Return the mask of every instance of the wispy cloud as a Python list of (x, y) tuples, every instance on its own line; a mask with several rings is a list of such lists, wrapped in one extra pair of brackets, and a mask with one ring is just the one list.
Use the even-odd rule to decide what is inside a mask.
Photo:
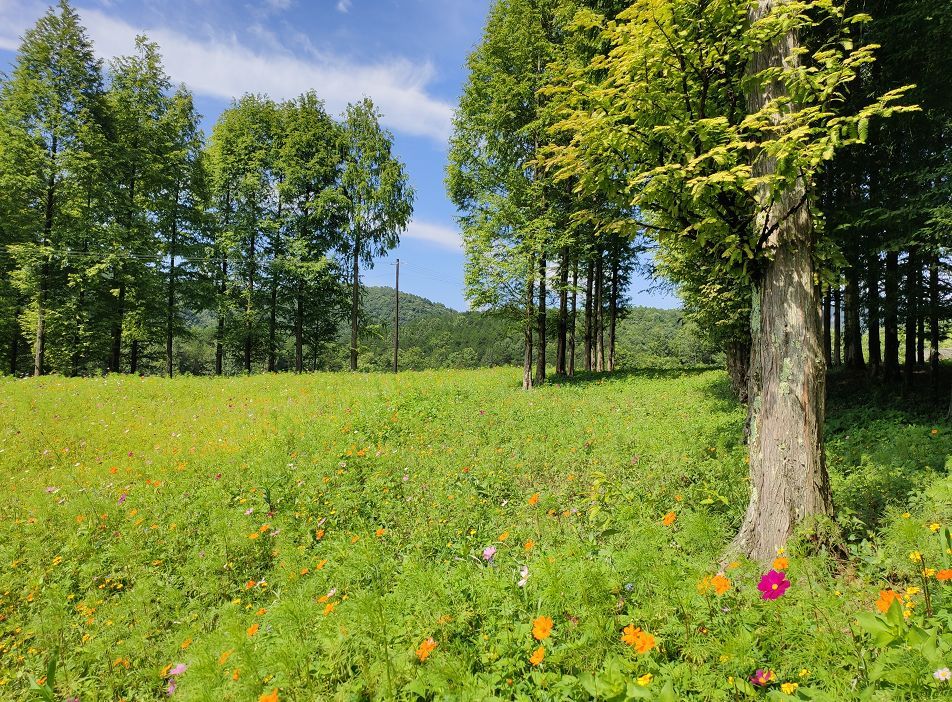
[(338, 0), (336, 7), (339, 12), (344, 13), (348, 12), (352, 4), (352, 0)]
[(430, 222), (418, 220), (413, 220), (402, 237), (424, 241), (435, 244), (443, 248), (462, 252), (463, 245), (461, 236), (457, 229)]
[[(324, 101), (331, 112), (341, 113), (348, 102), (370, 96), (383, 113), (385, 125), (404, 134), (429, 137), (444, 144), (450, 132), (453, 107), (428, 93), (428, 87), (435, 77), (434, 67), (429, 63), (417, 63), (400, 58), (372, 63), (359, 63), (324, 52), (308, 52), (304, 57), (273, 46), (263, 50), (253, 50), (233, 35), (191, 36), (162, 26), (136, 26), (92, 8), (81, 8), (80, 13), (99, 54), (106, 58), (130, 53), (136, 35), (144, 32), (161, 46), (166, 69), (174, 81), (184, 83), (200, 95), (228, 99), (250, 92), (267, 94), (278, 99), (288, 99), (313, 88)], [(19, 37), (44, 9), (42, 4), (0, 0), (0, 48), (15, 50), (19, 43)]]

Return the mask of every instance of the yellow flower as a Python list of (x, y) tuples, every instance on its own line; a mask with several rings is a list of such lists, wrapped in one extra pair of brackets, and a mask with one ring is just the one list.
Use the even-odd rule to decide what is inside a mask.
[(781, 690), (784, 694), (789, 695), (793, 695), (799, 687), (799, 683), (790, 682), (781, 684)]
[(809, 677), (810, 673), (809, 669), (804, 668), (799, 671), (799, 677), (802, 678)]
[(910, 552), (909, 557), (910, 560), (915, 563), (922, 563), (922, 555), (918, 550)]
[(500, 535), (498, 539), (501, 542), (505, 542), (508, 537), (510, 532), (506, 531)]
[(941, 527), (941, 525), (937, 523), (933, 523), (929, 525), (929, 528), (932, 533), (935, 533), (939, 531)]
[(911, 516), (912, 515), (908, 512), (906, 512), (901, 515), (901, 517), (904, 519), (909, 519)]
[(638, 685), (644, 687), (648, 686), (652, 682), (653, 678), (653, 673), (648, 673), (639, 677), (637, 680)]

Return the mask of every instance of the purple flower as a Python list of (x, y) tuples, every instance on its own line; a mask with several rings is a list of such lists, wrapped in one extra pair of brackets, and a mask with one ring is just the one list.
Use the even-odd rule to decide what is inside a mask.
[(758, 589), (762, 592), (762, 599), (767, 600), (775, 600), (782, 596), (791, 585), (790, 581), (786, 578), (785, 573), (774, 570), (771, 570), (764, 575), (758, 585)]
[(183, 663), (179, 663), (169, 671), (168, 675), (171, 677), (175, 677), (184, 674), (186, 671), (188, 666)]
[(176, 683), (174, 679), (170, 679), (166, 691), (167, 696), (171, 697), (175, 692), (177, 687)]
[(765, 687), (776, 679), (776, 675), (774, 671), (759, 669), (750, 678), (751, 684), (758, 687)]
[(124, 504), (127, 499), (127, 495), (126, 493), (122, 493), (118, 499), (118, 505), (120, 505)]
[(488, 563), (492, 563), (497, 550), (495, 546), (488, 546), (483, 550), (482, 554), (482, 558)]

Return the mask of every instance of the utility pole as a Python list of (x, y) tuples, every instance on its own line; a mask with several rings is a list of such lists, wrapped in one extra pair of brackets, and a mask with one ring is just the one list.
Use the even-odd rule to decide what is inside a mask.
[(394, 344), (394, 349), (393, 370), (395, 374), (398, 372), (399, 338), (399, 328), (400, 320), (399, 316), (400, 306), (400, 290), (399, 285), (400, 261), (398, 257), (396, 261), (395, 308), (395, 321)]

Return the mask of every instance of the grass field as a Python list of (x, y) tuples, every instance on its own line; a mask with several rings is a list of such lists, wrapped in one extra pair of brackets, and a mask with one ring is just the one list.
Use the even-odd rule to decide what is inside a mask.
[(829, 454), (845, 559), (798, 539), (781, 557), (791, 587), (777, 600), (761, 599), (761, 566), (721, 560), (747, 501), (742, 409), (730, 400), (722, 372), (644, 372), (521, 391), (516, 369), (399, 375), (333, 375), (167, 380), (115, 376), (96, 380), (0, 381), (0, 700), (140, 700), (585, 699), (950, 699), (952, 688), (933, 674), (952, 663), (952, 585), (935, 577), (949, 567), (952, 433), (930, 403), (870, 410), (870, 397), (832, 395)]

